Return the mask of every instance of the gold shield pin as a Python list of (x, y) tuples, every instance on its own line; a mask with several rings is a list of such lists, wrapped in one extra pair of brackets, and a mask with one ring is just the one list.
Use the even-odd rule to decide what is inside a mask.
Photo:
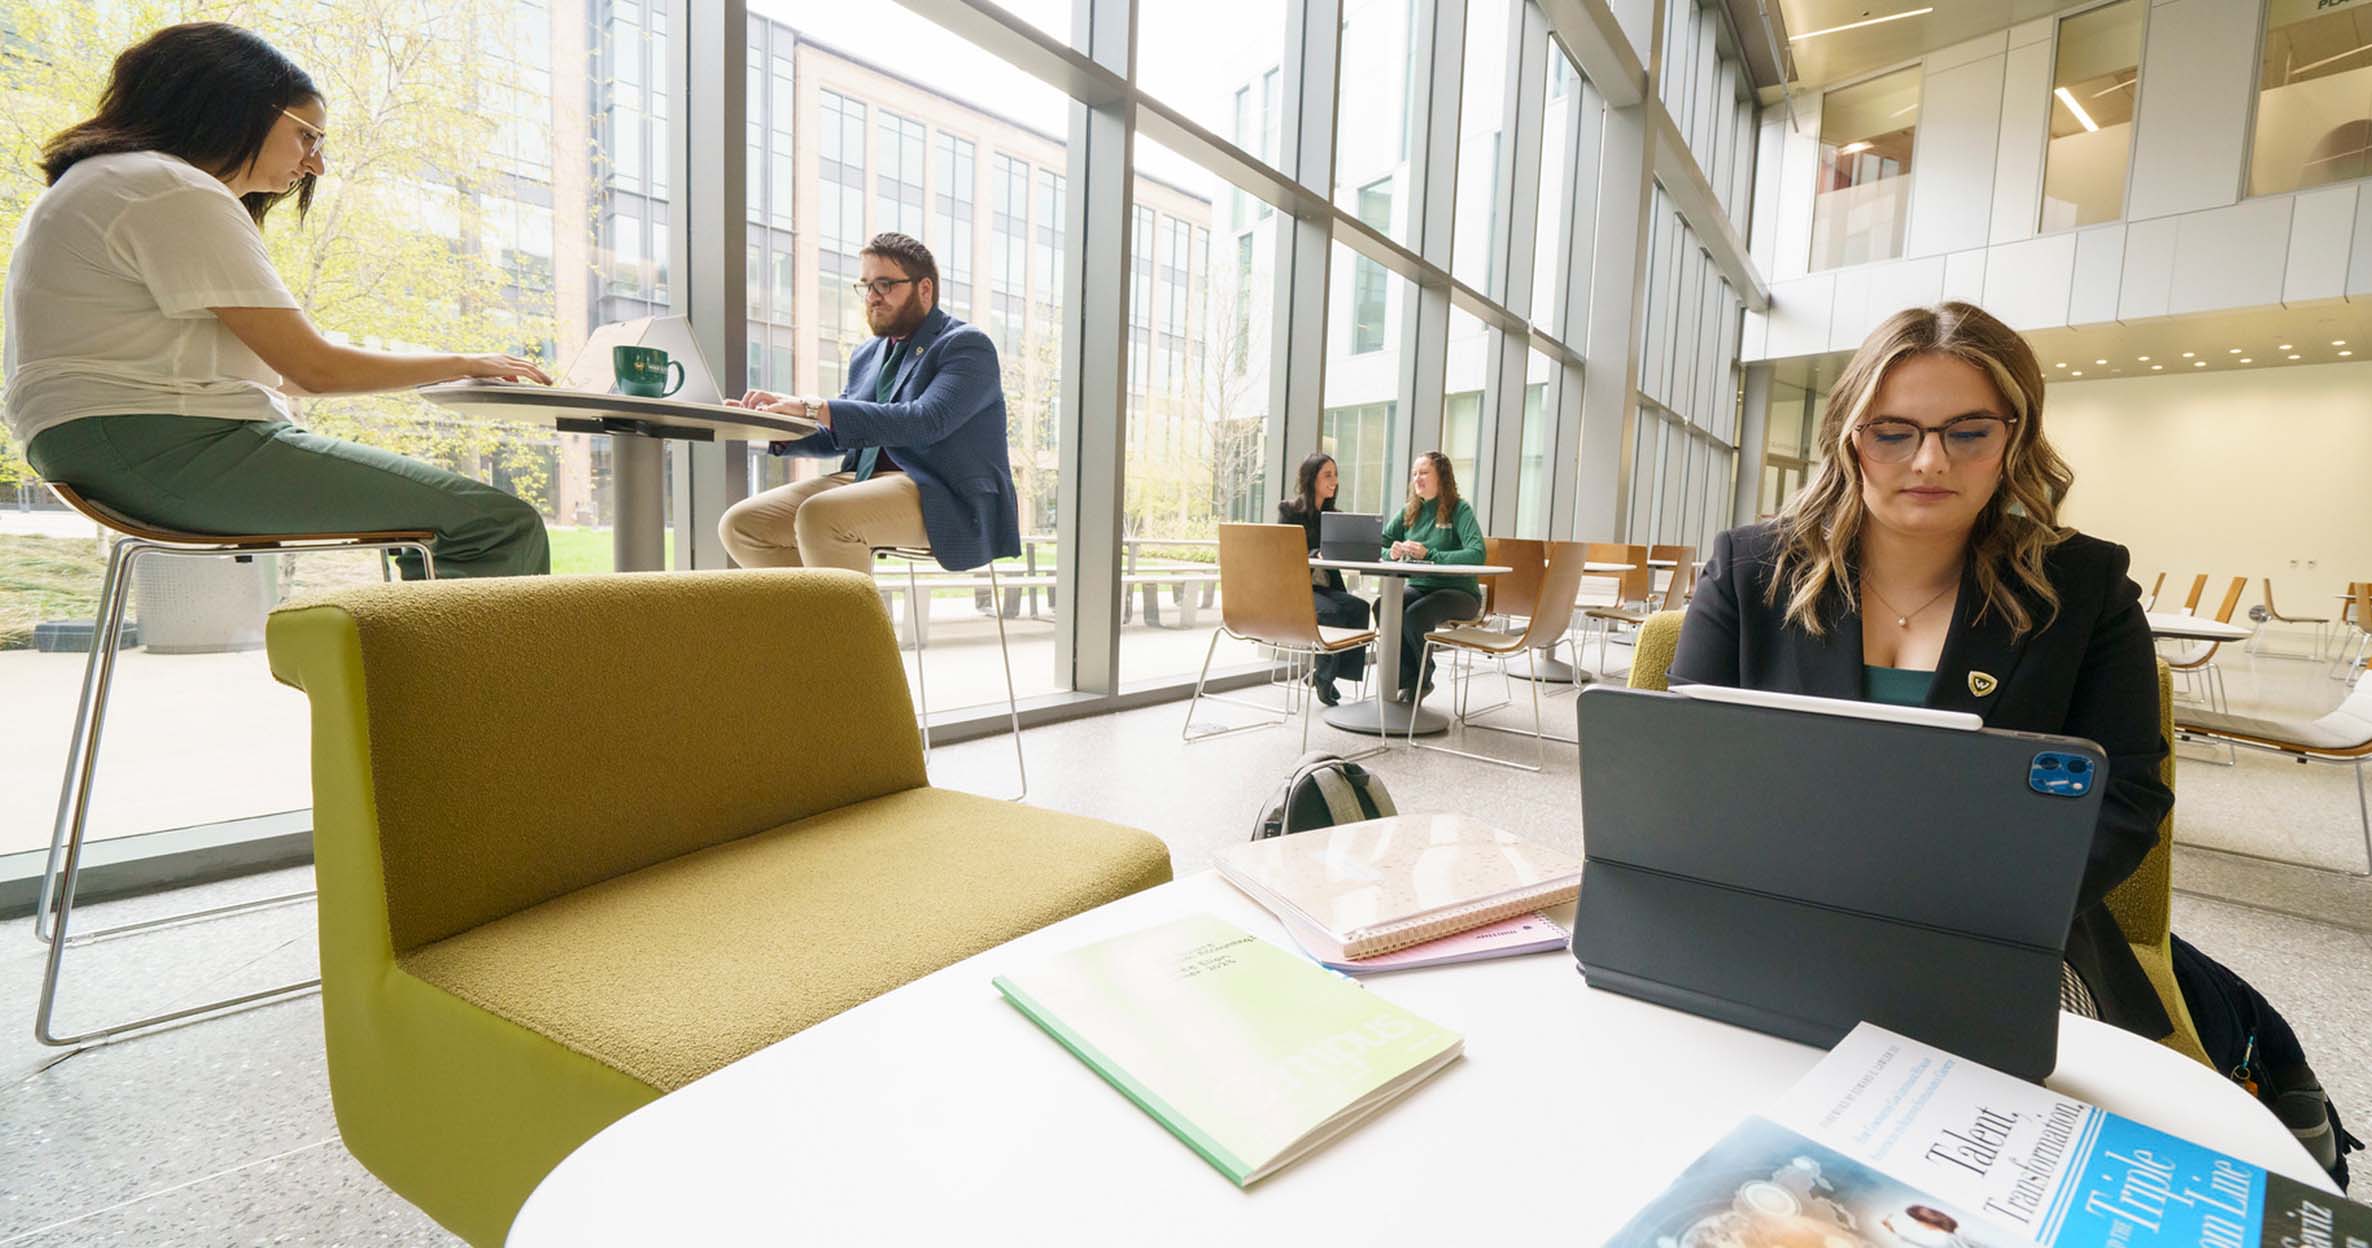
[(1973, 696), (1982, 697), (1989, 696), (1999, 685), (1997, 678), (1984, 672), (1971, 670), (1968, 674), (1967, 681), (1969, 689)]

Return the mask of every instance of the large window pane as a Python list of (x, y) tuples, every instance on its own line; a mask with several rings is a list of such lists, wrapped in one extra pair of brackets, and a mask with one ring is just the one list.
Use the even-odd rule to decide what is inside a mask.
[(1594, 90), (1589, 88), (1559, 44), (1551, 43), (1547, 58), (1546, 106), (1541, 141), (1541, 193), (1535, 245), (1531, 319), (1567, 341), (1580, 338), (1561, 323), (1569, 282), (1575, 279), (1565, 261), (1567, 238), (1589, 239), (1594, 233), (1595, 220), (1572, 220), (1579, 206), (1564, 194), (1567, 158), (1571, 140), (1566, 117), (1574, 96), (1580, 96), (1581, 126), (1594, 127), (1601, 124), (1602, 105)]
[(2137, 94), (2144, 0), (2124, 0), (2061, 20), (2059, 27), (2041, 225), (2046, 232), (2113, 220), (2121, 216)]
[(1444, 375), (1446, 392), (1440, 450), (1449, 457), (1462, 494), (1483, 511), (1487, 490), (1477, 471), (1486, 425), (1486, 389), (1495, 360), (1498, 335), (1472, 316), (1455, 308), (1451, 309)]
[[(1397, 400), (1402, 317), (1406, 316), (1413, 289), (1406, 280), (1365, 260), (1338, 242), (1332, 246), (1327, 351), (1320, 447), (1337, 458), (1341, 479), (1339, 509), (1374, 513), (1397, 507), (1403, 499), (1406, 464), (1391, 462), (1390, 437), (1400, 416)], [(1360, 351), (1356, 343), (1368, 323), (1353, 312), (1352, 285), (1372, 282), (1376, 348)]]
[[(372, 7), (332, 0), (315, 19), (280, 23), (269, 36), (323, 86), (333, 121), (327, 173), (307, 222), (283, 205), (264, 232), (271, 258), (297, 301), (334, 341), (452, 352), (514, 351), (560, 365), (572, 361), (592, 324), (667, 301), (666, 28), (637, 10), (595, 23), (583, 6), (529, 0), (476, 10), (487, 24), (476, 42), (452, 38), (453, 16), (434, 7)], [(271, 680), (260, 645), (263, 610), (283, 597), (379, 580), (375, 555), (313, 554), (235, 564), (222, 560), (149, 559), (134, 580), (128, 634), (113, 688), (89, 833), (96, 840), (301, 809), (310, 803), (305, 700)], [(36, 646), (39, 626), (92, 621), (105, 551), (101, 533), (40, 490), (18, 447), (0, 432), (0, 705), (9, 723), (0, 757), (0, 855), (46, 845), (86, 653)], [(598, 571), (613, 567), (608, 438), (462, 419), (406, 393), (291, 401), (302, 425), (485, 480), (535, 504), (546, 520), (556, 571)], [(22, 151), (90, 113), (115, 56), (165, 20), (154, 6), (32, 3), (6, 6), (8, 114)], [(38, 169), (22, 158), (0, 169), (0, 272), (11, 262), (18, 221), (42, 188)], [(214, 0), (170, 6), (169, 20), (254, 21), (253, 7)]]
[(2268, 8), (2250, 183), (2251, 194), (2273, 194), (2363, 177), (2372, 172), (2372, 7), (2358, 5), (2342, 11), (2315, 13), (2316, 5), (2275, 3)]
[(1554, 488), (1554, 473), (1549, 454), (1555, 439), (1556, 414), (1552, 397), (1561, 381), (1561, 369), (1553, 360), (1537, 351), (1527, 352), (1527, 381), (1523, 402), (1520, 459), (1517, 483), (1517, 536), (1527, 538), (1549, 538), (1548, 521)]
[[(1137, 77), (1144, 91), (1213, 133), (1267, 162), (1277, 163), (1275, 147), (1287, 0), (1201, 0), (1191, 3), (1141, 3), (1137, 9)], [(1214, 202), (1236, 203), (1231, 188), (1217, 187)]]
[(1810, 268), (1817, 270), (1900, 257), (1907, 219), (1913, 145), (1920, 99), (1920, 69), (1916, 66), (1827, 94), (1823, 100)]
[[(1270, 317), (1273, 304), (1273, 229), (1251, 226), (1230, 235), (1218, 213), (1233, 187), (1179, 155), (1140, 135), (1136, 146), (1138, 236), (1151, 244), (1131, 268), (1132, 346), (1150, 343), (1150, 358), (1141, 374), (1133, 357), (1130, 376), (1146, 378), (1144, 391), (1131, 390), (1127, 416), (1123, 533), (1122, 671), (1129, 682), (1193, 674), (1204, 659), (1215, 617), (1218, 525), (1226, 521), (1272, 522), (1284, 488), (1264, 473), (1268, 422)], [(1259, 657), (1252, 646), (1223, 641), (1214, 668), (1253, 663)]]
[[(1408, 243), (1407, 176), (1412, 143), (1424, 120), (1415, 114), (1410, 30), (1416, 7), (1408, 0), (1346, 0), (1341, 37), (1335, 202), (1397, 241)], [(1371, 206), (1380, 203), (1386, 211), (1371, 217)]]
[[(769, 231), (767, 245), (786, 256), (795, 318), (784, 315), (781, 291), (769, 290), (770, 322), (762, 339), (768, 388), (836, 396), (845, 385), (848, 356), (873, 336), (856, 291), (860, 249), (876, 233), (894, 229), (924, 239), (940, 272), (939, 307), (989, 333), (998, 350), (1024, 554), (999, 564), (1007, 589), (1002, 604), (969, 583), (927, 591), (927, 677), (933, 712), (1003, 701), (1004, 687), (994, 611), (1005, 612), (1016, 688), (1023, 697), (1068, 688), (1067, 674), (1054, 667), (1055, 636), (1062, 619), (1052, 581), (1070, 550), (1056, 523), (1060, 447), (1062, 190), (1068, 173), (1066, 97), (949, 31), (895, 5), (851, 5), (834, 0), (751, 0), (753, 37), (795, 56), (770, 94), (766, 133), (813, 136), (798, 157), (799, 232)], [(763, 488), (831, 470), (832, 460), (757, 457), (752, 485)], [(1069, 2), (1016, 3), (1010, 8), (1068, 36)], [(884, 584), (903, 586), (905, 570), (882, 564)]]
[[(1349, 348), (1351, 354), (1366, 354), (1381, 350), (1385, 342), (1387, 272), (1381, 264), (1363, 255), (1354, 260), (1354, 279), (1352, 285), (1352, 326)], [(1381, 179), (1359, 190), (1356, 200), (1356, 211), (1361, 220), (1381, 230), (1387, 227), (1392, 211), (1392, 184), (1390, 179)]]
[(1453, 275), (1476, 290), (1496, 295), (1503, 249), (1497, 245), (1498, 185), (1506, 126), (1503, 116), (1511, 36), (1509, 0), (1469, 0), (1460, 107), (1452, 262)]

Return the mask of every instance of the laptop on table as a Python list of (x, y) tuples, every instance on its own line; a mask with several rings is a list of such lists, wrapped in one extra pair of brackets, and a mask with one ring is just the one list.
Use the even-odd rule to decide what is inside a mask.
[(1596, 685), (1578, 698), (1585, 864), (1572, 950), (1590, 985), (1826, 1048), (1865, 1019), (1982, 1063), (2039, 1081), (2054, 1069), (2063, 952), (2105, 785), (2106, 755), (2089, 741), (1985, 729), (1975, 715), (1701, 686), (1656, 692)]
[(1382, 547), (1382, 518), (1380, 514), (1325, 511), (1320, 513), (1320, 536), (1319, 557), (1332, 560), (1375, 562), (1380, 560)]

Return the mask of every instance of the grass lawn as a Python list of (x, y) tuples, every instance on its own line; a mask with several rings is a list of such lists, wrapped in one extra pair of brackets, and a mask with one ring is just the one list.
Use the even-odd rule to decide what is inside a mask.
[(0, 535), (0, 650), (31, 648), (35, 625), (44, 620), (92, 618), (105, 567), (105, 547), (90, 539), (64, 539), (27, 535)]

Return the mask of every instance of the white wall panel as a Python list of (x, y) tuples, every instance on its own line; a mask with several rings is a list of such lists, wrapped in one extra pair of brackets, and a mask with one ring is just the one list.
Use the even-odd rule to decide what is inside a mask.
[(2296, 195), (2281, 299), (2287, 303), (2342, 297), (2345, 291), (2359, 188), (2348, 185)]
[(1858, 346), (1874, 323), (1869, 299), (1873, 266), (1857, 266), (1837, 271), (1832, 304), (1832, 314), (1827, 346), (1831, 350), (1851, 350)]
[(2289, 196), (2247, 201), (2231, 207), (2186, 214), (2178, 220), (2173, 279), (2168, 309), (2171, 314), (2271, 305), (2280, 302), (2292, 206)]
[(1983, 305), (1985, 296), (1986, 250), (1978, 249), (1953, 254), (1945, 258), (1945, 268), (1942, 299), (1948, 301), (1963, 301)]
[(2132, 221), (2233, 204), (2238, 198), (2258, 67), (2256, 57), (2260, 5), (2237, 0), (2169, 0), (2155, 6), (2148, 20), (2127, 214)]
[(2354, 224), (2346, 290), (2347, 295), (2352, 298), (2372, 295), (2372, 196), (2359, 195)]
[(1780, 182), (1772, 173), (1783, 168), (1785, 108), (1781, 107), (1754, 129), (1755, 148), (1754, 167), (1757, 172), (1751, 191), (1750, 257), (1765, 275), (1774, 271), (1779, 224), (1777, 204)]
[(1825, 350), (1830, 326), (1835, 280), (1833, 274), (1821, 274), (1774, 285), (1771, 292), (1772, 306), (1767, 351), (1767, 358), (1782, 358), (1819, 353)]
[(2006, 57), (1990, 210), (1989, 241), (1998, 244), (2035, 236), (2048, 130), (2052, 47), (2048, 41), (2014, 48)]
[(1945, 257), (1928, 257), (1869, 267), (1868, 320), (1870, 328), (1905, 308), (1931, 306), (1942, 301), (1946, 261)]
[(2131, 223), (2127, 229), (2117, 315), (2123, 321), (2168, 315), (2170, 301), (2178, 220), (2169, 218)]
[(2014, 49), (2040, 42), (2048, 42), (2055, 32), (2056, 20), (2051, 18), (2043, 18), (2023, 23), (2009, 29), (2007, 41), (2009, 48)]
[(1808, 273), (1815, 189), (1818, 172), (1818, 136), (1821, 117), (1820, 101), (1806, 98), (1793, 109), (1778, 109), (1779, 114), (1800, 113), (1800, 129), (1784, 122), (1779, 172), (1778, 239), (1771, 275), (1774, 281), (1800, 277)]
[[(1923, 58), (1924, 71), (1931, 76), (1943, 71), (1978, 62), (2003, 53), (2007, 47), (2007, 31), (1996, 32), (1928, 53)], [(1923, 109), (1922, 123), (1926, 120)]]
[(2066, 325), (2076, 248), (2075, 235), (2059, 234), (1991, 248), (1987, 250), (1984, 307), (2014, 329), (2024, 330), (2056, 327)]
[(1986, 245), (2003, 99), (2004, 57), (1994, 55), (1938, 72), (1930, 68), (1923, 80), (1905, 253), (1915, 258)]
[(2116, 320), (2125, 243), (2126, 226), (2110, 225), (2076, 232), (2077, 246), (2073, 282), (2067, 315), (2069, 325), (2099, 324)]
[(1745, 314), (1741, 344), (1741, 359), (1749, 363), (1771, 358), (1768, 348), (1770, 316), (1763, 312), (1748, 310)]

